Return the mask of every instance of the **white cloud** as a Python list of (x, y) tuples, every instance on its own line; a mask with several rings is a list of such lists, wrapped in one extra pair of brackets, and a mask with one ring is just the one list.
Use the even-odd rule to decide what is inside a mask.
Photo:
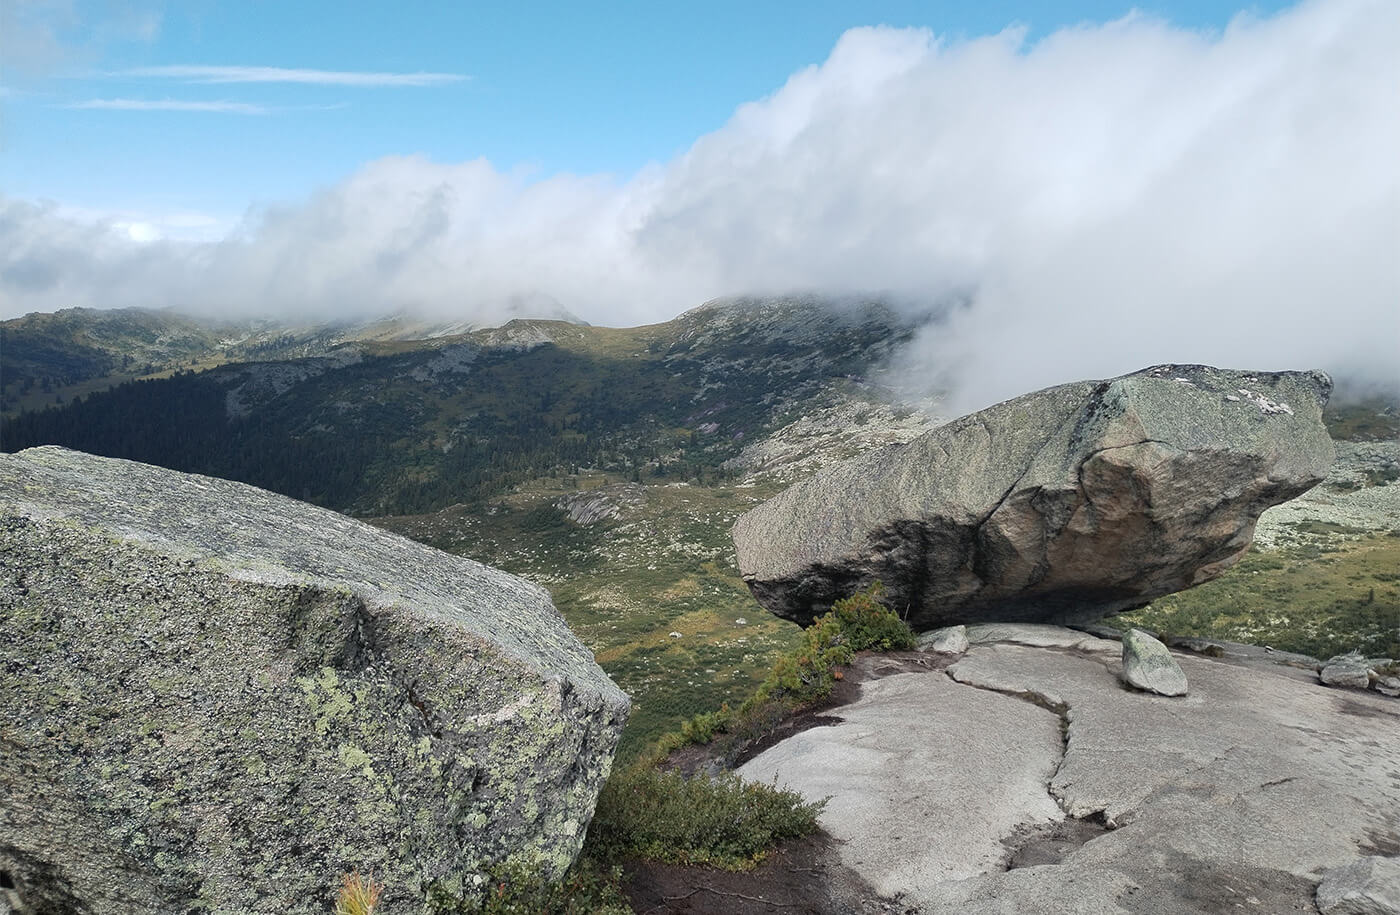
[(487, 320), (514, 296), (548, 297), (593, 322), (627, 324), (662, 319), (712, 296), (746, 292), (880, 292), (917, 304), (960, 296), (969, 304), (919, 342), (905, 374), (911, 383), (956, 383), (964, 407), (1073, 378), (1102, 377), (1162, 361), (1197, 361), (1259, 369), (1322, 366), (1395, 379), (1400, 332), (1400, 102), (1400, 5), (1386, 0), (1318, 0), (1267, 19), (1239, 17), (1221, 35), (1185, 31), (1146, 16), (1066, 29), (1029, 45), (1021, 31), (954, 43), (920, 30), (857, 29), (845, 34), (824, 64), (799, 71), (769, 97), (740, 107), (730, 122), (672, 161), (625, 180), (504, 171), (483, 160), (446, 165), (415, 157), (384, 158), (302, 202), (252, 213), (229, 239), (212, 244), (133, 243), (109, 224), (77, 225), (36, 204), (0, 200), (0, 314), (80, 304), (338, 312), (418, 307)]
[(357, 71), (337, 71), (259, 66), (170, 65), (134, 68), (113, 74), (126, 77), (178, 79), (198, 83), (281, 83), (327, 85), (354, 87), (420, 87), (444, 85), (463, 81), (469, 78), (461, 74), (425, 72), (404, 73)]
[(154, 100), (122, 98), (107, 99), (91, 99), (62, 106), (71, 109), (98, 110), (196, 112), (215, 113), (228, 113), (246, 115), (264, 115), (273, 110), (261, 105), (231, 101), (210, 101)]

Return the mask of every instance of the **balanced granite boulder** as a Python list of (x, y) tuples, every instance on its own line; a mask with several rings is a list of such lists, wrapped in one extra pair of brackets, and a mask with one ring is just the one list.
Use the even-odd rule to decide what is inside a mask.
[(1246, 553), (1261, 511), (1306, 491), (1322, 479), (1335, 454), (1321, 417), (1332, 383), (1323, 372), (1256, 373), (1166, 364), (1111, 380), (1073, 383), (1022, 396), (948, 423), (913, 440), (834, 465), (740, 517), (732, 531), (742, 575), (760, 604), (780, 616), (806, 624), (838, 599), (879, 579), (892, 605), (917, 630), (984, 621), (1088, 622), (1215, 578)]
[(0, 456), (0, 878), (18, 911), (128, 913), (187, 912), (325, 913), (343, 873), (356, 869), (384, 884), (383, 910), (414, 914), (478, 892), (492, 866), (509, 861), (559, 874), (577, 856), (630, 705), (566, 626), (543, 589), (501, 571), (448, 555), (334, 513), (236, 483), (47, 447)]

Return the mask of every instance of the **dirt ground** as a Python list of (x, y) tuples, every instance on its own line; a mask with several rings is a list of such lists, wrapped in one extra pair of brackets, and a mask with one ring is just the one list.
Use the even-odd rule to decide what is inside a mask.
[[(838, 841), (823, 831), (783, 844), (753, 871), (741, 873), (640, 861), (629, 864), (624, 890), (638, 915), (702, 915), (883, 915), (914, 911), (892, 900), (882, 900), (858, 874), (841, 864)], [(739, 765), (782, 740), (808, 728), (832, 725), (840, 721), (839, 708), (859, 699), (862, 682), (899, 673), (942, 670), (949, 662), (929, 653), (911, 652), (861, 653), (844, 672), (827, 701), (784, 720), (760, 742), (745, 748), (733, 765)], [(713, 770), (718, 766), (709, 747), (692, 746), (679, 749), (667, 763), (688, 773)]]

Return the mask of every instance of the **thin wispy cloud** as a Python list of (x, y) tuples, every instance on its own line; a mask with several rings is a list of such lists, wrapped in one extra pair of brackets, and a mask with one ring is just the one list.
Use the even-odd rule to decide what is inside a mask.
[(427, 72), (404, 73), (364, 71), (343, 71), (257, 66), (171, 65), (135, 68), (121, 71), (110, 75), (127, 77), (173, 79), (197, 83), (221, 84), (240, 83), (272, 83), (358, 87), (425, 87), (445, 85), (464, 81), (470, 78), (462, 74)]
[(206, 101), (156, 100), (121, 98), (107, 99), (91, 99), (62, 106), (70, 109), (91, 110), (150, 111), (198, 112), (249, 115), (266, 115), (274, 110), (262, 105), (232, 101)]

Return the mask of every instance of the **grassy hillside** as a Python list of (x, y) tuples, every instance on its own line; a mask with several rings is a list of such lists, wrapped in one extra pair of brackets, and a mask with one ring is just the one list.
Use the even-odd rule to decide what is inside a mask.
[(1254, 550), (1224, 577), (1190, 590), (1158, 599), (1149, 607), (1123, 617), (1124, 622), (1175, 635), (1186, 635), (1262, 645), (1324, 659), (1356, 649), (1369, 657), (1400, 658), (1400, 531), (1377, 533), (1317, 523), (1301, 526), (1307, 543), (1274, 550)]

